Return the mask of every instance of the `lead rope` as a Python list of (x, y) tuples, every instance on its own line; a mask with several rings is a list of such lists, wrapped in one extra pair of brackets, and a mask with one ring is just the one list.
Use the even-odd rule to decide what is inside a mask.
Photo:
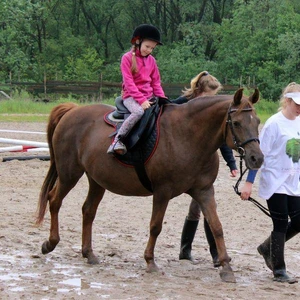
[[(285, 220), (285, 218), (281, 218), (280, 215), (284, 215), (281, 213), (276, 212), (272, 211), (268, 211), (270, 210), (264, 206), (258, 202), (258, 201), (251, 197), (249, 197), (248, 200), (258, 207), (261, 211), (269, 217), (274, 219), (281, 220)], [(238, 188), (241, 181), (248, 168), (246, 168), (243, 172), (243, 159), (244, 155), (243, 154), (239, 152), (241, 154), (237, 157), (240, 157), (240, 174), (241, 174), (235, 185), (233, 188), (237, 195), (241, 196), (241, 193)], [(290, 212), (290, 218), (298, 216), (300, 213), (300, 211), (292, 211), (294, 212)], [(279, 217), (275, 217), (274, 215), (278, 215)]]
[[(248, 170), (248, 168), (245, 168), (244, 172), (243, 169), (243, 156), (242, 154), (237, 157), (240, 157), (240, 176), (235, 185), (233, 188), (236, 194), (240, 196), (241, 194), (241, 192), (239, 190), (239, 185), (244, 175)], [(265, 207), (256, 200), (251, 197), (249, 197), (248, 200), (249, 201), (253, 203), (255, 205), (264, 213), (268, 216), (271, 217), (271, 215), (268, 209), (268, 208)]]

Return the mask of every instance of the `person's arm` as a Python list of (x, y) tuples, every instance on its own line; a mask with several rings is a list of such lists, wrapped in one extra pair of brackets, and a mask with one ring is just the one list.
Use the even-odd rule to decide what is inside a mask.
[(234, 157), (233, 152), (231, 148), (225, 144), (223, 144), (220, 148), (221, 153), (223, 157), (226, 162), (228, 167), (229, 167), (231, 174), (232, 177), (236, 177), (236, 176), (238, 172), (236, 164), (236, 161)]
[(251, 196), (253, 183), (254, 183), (257, 172), (257, 170), (249, 170), (246, 180), (240, 192), (241, 192), (240, 196), (242, 200), (248, 200), (250, 196)]
[(182, 104), (188, 102), (188, 100), (185, 96), (181, 96), (175, 99), (171, 100), (171, 103), (180, 104)]

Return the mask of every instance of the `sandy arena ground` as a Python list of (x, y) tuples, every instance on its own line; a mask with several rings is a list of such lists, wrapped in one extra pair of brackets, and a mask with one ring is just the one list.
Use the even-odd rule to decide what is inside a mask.
[[(149, 225), (152, 203), (151, 197), (124, 197), (107, 192), (99, 207), (94, 224), (93, 239), (93, 248), (102, 263), (91, 267), (81, 255), (81, 208), (87, 192), (87, 181), (84, 176), (65, 199), (60, 214), (60, 229), (61, 241), (55, 250), (46, 256), (41, 253), (41, 245), (49, 236), (49, 213), (47, 212), (44, 224), (40, 227), (34, 226), (34, 217), (40, 189), (50, 162), (36, 159), (24, 161), (14, 160), (0, 163), (1, 218), (0, 223), (0, 299), (162, 299), (208, 299), (299, 299), (300, 291), (300, 282), (292, 285), (273, 282), (271, 273), (264, 264), (262, 257), (257, 253), (256, 248), (268, 235), (271, 229), (271, 220), (251, 203), (241, 201), (231, 188), (235, 183), (235, 179), (230, 178), (228, 169), (221, 158), (219, 177), (215, 181), (216, 196), (219, 216), (222, 223), (228, 252), (232, 259), (232, 266), (238, 283), (222, 283), (217, 269), (213, 268), (204, 234), (202, 221), (198, 229), (193, 247), (193, 256), (199, 260), (197, 264), (178, 260), (181, 231), (190, 200), (188, 196), (182, 195), (170, 201), (165, 218), (162, 232), (158, 239), (155, 255), (162, 272), (154, 274), (145, 273), (146, 265), (143, 254), (149, 234)], [(300, 274), (300, 241), (298, 236), (286, 244), (286, 260), (288, 271), (296, 277)], [(45, 131), (46, 123), (0, 123), (0, 129), (35, 131)], [(41, 135), (0, 132), (0, 137), (46, 142), (46, 135)], [(37, 155), (28, 153), (0, 153), (1, 157)], [(265, 201), (258, 198), (256, 188), (253, 197), (265, 205)], [(9, 146), (0, 143), (0, 147)]]

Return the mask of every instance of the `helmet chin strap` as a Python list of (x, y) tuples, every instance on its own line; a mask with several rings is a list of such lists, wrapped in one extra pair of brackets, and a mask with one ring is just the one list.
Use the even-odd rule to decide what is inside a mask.
[(140, 50), (142, 42), (143, 42), (143, 39), (137, 39), (135, 43), (136, 47)]
[[(143, 39), (138, 39), (135, 43), (136, 48), (141, 52), (141, 45), (143, 41)], [(151, 54), (146, 55), (148, 56), (143, 56), (146, 57), (147, 57)]]

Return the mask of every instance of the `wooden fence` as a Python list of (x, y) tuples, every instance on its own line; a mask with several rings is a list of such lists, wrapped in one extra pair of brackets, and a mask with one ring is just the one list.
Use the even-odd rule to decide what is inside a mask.
[[(105, 98), (113, 97), (120, 94), (121, 90), (121, 83), (101, 81), (103, 82), (74, 81), (51, 81), (49, 80), (43, 83), (21, 82), (14, 82), (2, 84), (0, 82), (0, 91), (3, 91), (9, 95), (12, 91), (25, 89), (26, 90), (35, 97), (40, 98), (46, 99), (50, 94), (54, 94), (69, 95), (69, 94), (90, 96), (100, 101)], [(162, 85), (166, 95), (171, 98), (175, 98), (179, 96), (184, 88), (189, 86), (189, 83), (163, 83)], [(223, 85), (223, 93), (233, 92), (240, 87), (237, 85)]]

